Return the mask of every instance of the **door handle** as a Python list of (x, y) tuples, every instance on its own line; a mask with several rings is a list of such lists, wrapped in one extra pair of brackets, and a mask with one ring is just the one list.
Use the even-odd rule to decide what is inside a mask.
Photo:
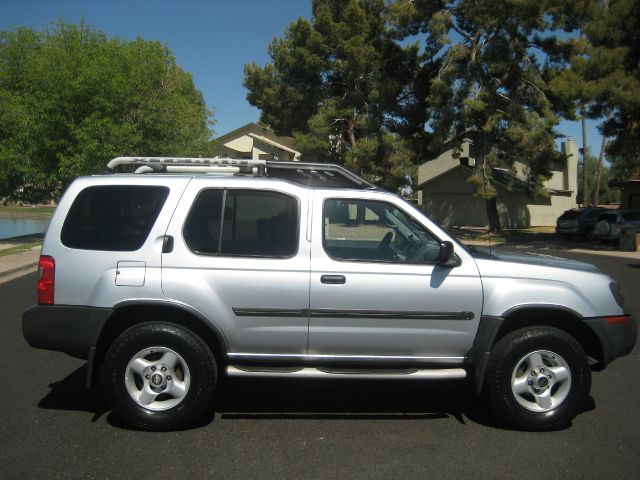
[(328, 284), (345, 284), (346, 282), (346, 277), (342, 275), (322, 275), (321, 278), (321, 283)]

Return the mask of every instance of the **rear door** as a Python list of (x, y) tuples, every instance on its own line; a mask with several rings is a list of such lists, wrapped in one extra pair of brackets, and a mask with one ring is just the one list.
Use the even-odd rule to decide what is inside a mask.
[(264, 357), (306, 354), (308, 334), (309, 268), (309, 243), (306, 236), (307, 220), (308, 190), (292, 186), (285, 191), (280, 183), (261, 182), (261, 189), (255, 189), (256, 182), (239, 179), (217, 179), (195, 178), (189, 185), (167, 231), (174, 243), (173, 250), (162, 255), (162, 287), (165, 295), (196, 309), (218, 325), (225, 337), (230, 350), (230, 357)]

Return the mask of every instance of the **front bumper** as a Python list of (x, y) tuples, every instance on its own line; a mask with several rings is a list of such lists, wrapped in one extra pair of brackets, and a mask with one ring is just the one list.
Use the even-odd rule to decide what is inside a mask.
[(51, 305), (34, 305), (24, 312), (22, 321), (23, 335), (31, 347), (64, 352), (79, 358), (88, 359), (91, 351), (96, 344), (103, 327), (108, 317), (113, 313), (113, 309), (92, 307)]
[(594, 332), (600, 341), (602, 348), (603, 357), (602, 362), (604, 366), (616, 358), (629, 354), (633, 349), (636, 343), (638, 332), (636, 320), (634, 316), (628, 313), (624, 315), (625, 321), (616, 323), (609, 323), (608, 317), (585, 318), (583, 320)]

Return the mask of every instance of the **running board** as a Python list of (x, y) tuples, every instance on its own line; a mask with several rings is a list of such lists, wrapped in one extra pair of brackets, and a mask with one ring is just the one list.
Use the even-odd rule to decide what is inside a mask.
[(251, 369), (244, 367), (227, 366), (226, 375), (236, 377), (289, 378), (333, 378), (356, 379), (397, 379), (410, 380), (430, 379), (434, 380), (439, 379), (465, 379), (467, 375), (467, 371), (461, 368), (437, 369), (413, 369), (404, 371), (400, 370), (391, 370), (387, 372), (383, 370), (368, 371), (364, 370), (360, 372), (353, 370), (346, 371), (321, 369), (307, 367), (294, 369)]

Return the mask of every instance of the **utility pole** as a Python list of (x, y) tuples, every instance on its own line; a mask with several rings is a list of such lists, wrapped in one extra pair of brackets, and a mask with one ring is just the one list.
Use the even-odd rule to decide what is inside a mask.
[(580, 111), (581, 111), (582, 133), (582, 155), (583, 171), (582, 206), (584, 207), (588, 206), (589, 198), (589, 185), (588, 180), (589, 178), (587, 157), (588, 153), (587, 142), (586, 119), (586, 114), (584, 101), (582, 101)]
[[(593, 203), (595, 207), (600, 203), (599, 194), (601, 179), (601, 173), (607, 142), (607, 137), (603, 134), (602, 142), (599, 156), (596, 168), (594, 189), (593, 196)], [(607, 122), (610, 121), (613, 115), (613, 109), (610, 109), (607, 118)]]

